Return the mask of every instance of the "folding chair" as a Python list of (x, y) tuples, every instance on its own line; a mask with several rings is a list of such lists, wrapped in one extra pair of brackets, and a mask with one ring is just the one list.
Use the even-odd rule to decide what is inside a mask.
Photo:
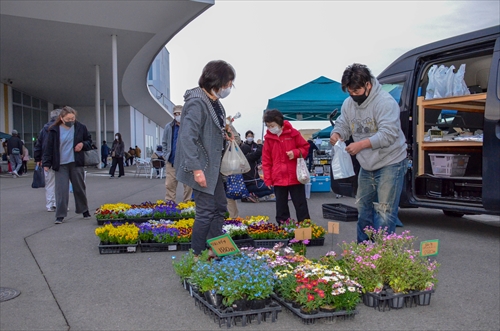
[(137, 158), (135, 159), (136, 163), (136, 171), (134, 177), (136, 177), (140, 176), (143, 171), (144, 173), (144, 174), (147, 178), (147, 175), (150, 171), (150, 165), (149, 161), (146, 160), (141, 158)]
[(161, 159), (151, 159), (150, 166), (150, 179), (152, 179), (153, 175), (156, 171), (156, 170), (160, 170), (160, 179), (163, 178), (165, 166), (165, 161)]

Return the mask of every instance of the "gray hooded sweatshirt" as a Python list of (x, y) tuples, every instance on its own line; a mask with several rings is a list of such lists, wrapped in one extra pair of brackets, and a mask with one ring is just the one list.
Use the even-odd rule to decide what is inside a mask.
[(375, 77), (372, 81), (372, 89), (367, 99), (360, 106), (350, 97), (344, 101), (341, 110), (341, 114), (335, 123), (332, 133), (337, 132), (343, 140), (348, 140), (351, 134), (355, 142), (367, 139), (371, 141), (372, 148), (363, 149), (356, 156), (362, 168), (369, 171), (378, 170), (385, 166), (397, 163), (403, 160), (407, 157), (407, 150), (406, 141), (400, 125), (400, 109), (394, 98), (388, 93), (382, 90), (381, 85)]

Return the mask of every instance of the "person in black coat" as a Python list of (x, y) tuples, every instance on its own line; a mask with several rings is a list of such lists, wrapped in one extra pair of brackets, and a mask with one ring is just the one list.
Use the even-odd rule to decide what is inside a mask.
[(250, 130), (245, 133), (245, 141), (240, 145), (241, 149), (247, 160), (251, 168), (249, 172), (243, 174), (243, 176), (247, 189), (252, 195), (246, 199), (242, 199), (243, 202), (249, 201), (254, 202), (258, 202), (258, 198), (261, 198), (270, 195), (274, 193), (273, 189), (266, 186), (261, 178), (260, 178), (257, 167), (261, 160), (262, 152), (262, 145), (257, 144), (253, 141), (254, 137), (254, 133)]
[(12, 173), (13, 177), (19, 177), (18, 171), (19, 171), (22, 165), (22, 158), (23, 148), (24, 144), (19, 137), (17, 130), (12, 130), (12, 137), (8, 139), (7, 144), (7, 152), (12, 169)]
[(87, 203), (84, 167), (84, 151), (92, 150), (92, 141), (86, 126), (76, 120), (76, 110), (70, 107), (66, 106), (61, 111), (59, 117), (49, 129), (49, 133), (46, 147), (43, 151), (42, 164), (46, 172), (53, 168), (55, 172), (56, 219), (54, 224), (61, 224), (67, 215), (67, 211), (69, 199), (69, 181), (72, 184), (77, 214), (82, 214), (85, 219), (90, 218), (89, 208)]
[(315, 143), (310, 139), (308, 140), (307, 140), (310, 146), (307, 158), (308, 162), (308, 169), (310, 173), (312, 169), (314, 150), (319, 150), (319, 149)]
[(115, 140), (114, 140), (111, 148), (112, 164), (109, 172), (110, 178), (114, 178), (114, 173), (118, 164), (119, 170), (119, 174), (118, 178), (124, 176), (124, 163), (125, 149), (125, 145), (123, 141), (120, 133), (116, 133), (115, 136)]

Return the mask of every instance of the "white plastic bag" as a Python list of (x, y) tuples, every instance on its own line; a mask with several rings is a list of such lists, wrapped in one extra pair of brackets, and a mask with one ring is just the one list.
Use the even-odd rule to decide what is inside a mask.
[(351, 177), (355, 175), (352, 162), (351, 157), (346, 150), (346, 145), (344, 141), (338, 140), (334, 147), (334, 154), (331, 165), (332, 169), (332, 175), (335, 180), (340, 179)]
[(428, 74), (428, 83), (427, 85), (425, 99), (427, 100), (432, 99), (434, 98), (435, 88), (435, 79), (434, 75), (436, 70), (437, 70), (437, 65), (434, 65), (429, 69)]
[(303, 184), (306, 184), (310, 182), (310, 174), (308, 170), (307, 165), (301, 154), (300, 156), (297, 160), (297, 165), (296, 172), (298, 181)]
[(464, 80), (465, 70), (466, 65), (465, 64), (461, 64), (457, 72), (454, 76), (453, 91), (453, 96), (458, 96), (467, 95), (471, 94)]
[(245, 156), (239, 147), (233, 139), (227, 148), (222, 159), (220, 173), (226, 176), (238, 174), (242, 174), (248, 172), (251, 168)]
[[(450, 69), (443, 65), (442, 65), (437, 68), (437, 69), (434, 75), (435, 87), (434, 98), (442, 98), (446, 97), (448, 93), (448, 89), (449, 87), (448, 82), (450, 75)], [(449, 96), (451, 96), (452, 90), (449, 91), (450, 92)], [(451, 74), (453, 74), (452, 70), (451, 69)]]

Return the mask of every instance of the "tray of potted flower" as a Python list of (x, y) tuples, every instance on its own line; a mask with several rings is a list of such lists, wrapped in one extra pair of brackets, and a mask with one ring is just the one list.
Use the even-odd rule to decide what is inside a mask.
[(156, 205), (153, 210), (153, 218), (156, 219), (165, 219), (176, 220), (181, 218), (181, 212), (177, 205), (174, 201), (167, 201)]
[(192, 231), (194, 223), (194, 218), (184, 218), (174, 222), (173, 227), (177, 228), (179, 230), (178, 243), (178, 250), (183, 251), (188, 251), (191, 247), (191, 243)]
[(253, 238), (255, 247), (261, 247), (272, 248), (275, 244), (279, 243), (288, 244), (289, 233), (285, 230), (274, 224), (262, 220), (257, 222), (251, 223), (247, 228), (249, 237)]
[(100, 237), (99, 250), (100, 254), (134, 253), (137, 251), (139, 232), (139, 228), (134, 224), (124, 223), (126, 224), (109, 224), (109, 223), (101, 227), (98, 227), (95, 231), (96, 236)]
[(241, 220), (236, 219), (232, 220), (225, 220), (223, 227), (223, 232), (229, 234), (234, 242), (238, 247), (254, 247), (254, 240), (248, 234), (248, 226), (244, 224)]
[(272, 317), (272, 322), (277, 321), (277, 315), (282, 309), (277, 303), (272, 301), (270, 296), (273, 290), (273, 276), (272, 269), (262, 260), (253, 259), (246, 255), (238, 254), (211, 261), (199, 260), (192, 269), (191, 280), (199, 285), (199, 292), (193, 292), (196, 305), (211, 315), (221, 324), (226, 324), (228, 328), (236, 324), (243, 326), (255, 319), (259, 323), (268, 317)]
[(188, 201), (186, 202), (180, 202), (177, 206), (177, 207), (180, 211), (180, 216), (183, 218), (194, 218), (195, 216), (195, 202), (193, 201)]
[[(177, 228), (175, 228), (170, 225), (160, 225), (156, 226), (152, 226), (150, 230), (151, 234), (148, 237), (152, 236), (153, 237), (147, 242), (140, 241), (141, 252), (155, 252), (174, 251), (178, 250), (178, 239), (180, 232)], [(146, 226), (144, 230), (148, 229)]]
[(439, 264), (419, 255), (419, 251), (412, 249), (416, 238), (410, 235), (409, 231), (404, 231), (400, 234), (387, 234), (384, 229), (378, 231), (372, 228), (366, 228), (365, 231), (371, 240), (360, 243), (342, 243), (343, 253), (343, 262), (352, 277), (356, 277), (363, 286), (363, 304), (384, 311), (388, 309), (400, 309), (404, 307), (412, 307), (418, 305), (429, 305), (431, 296), (437, 283), (436, 275)]
[(118, 203), (116, 204), (104, 204), (97, 208), (94, 214), (97, 220), (97, 225), (102, 225), (109, 222), (125, 222), (125, 216), (124, 214), (126, 210), (130, 209), (130, 205), (123, 203)]
[(311, 238), (307, 244), (305, 245), (310, 246), (323, 246), (325, 241), (326, 229), (323, 227), (315, 223), (311, 220), (309, 219), (305, 219), (304, 221), (299, 223), (298, 226), (300, 228), (306, 228), (310, 227), (311, 229)]
[(143, 207), (135, 205), (132, 205), (130, 209), (124, 212), (125, 216), (125, 217), (128, 222), (141, 223), (146, 222), (152, 219), (153, 211), (153, 209), (149, 207)]

